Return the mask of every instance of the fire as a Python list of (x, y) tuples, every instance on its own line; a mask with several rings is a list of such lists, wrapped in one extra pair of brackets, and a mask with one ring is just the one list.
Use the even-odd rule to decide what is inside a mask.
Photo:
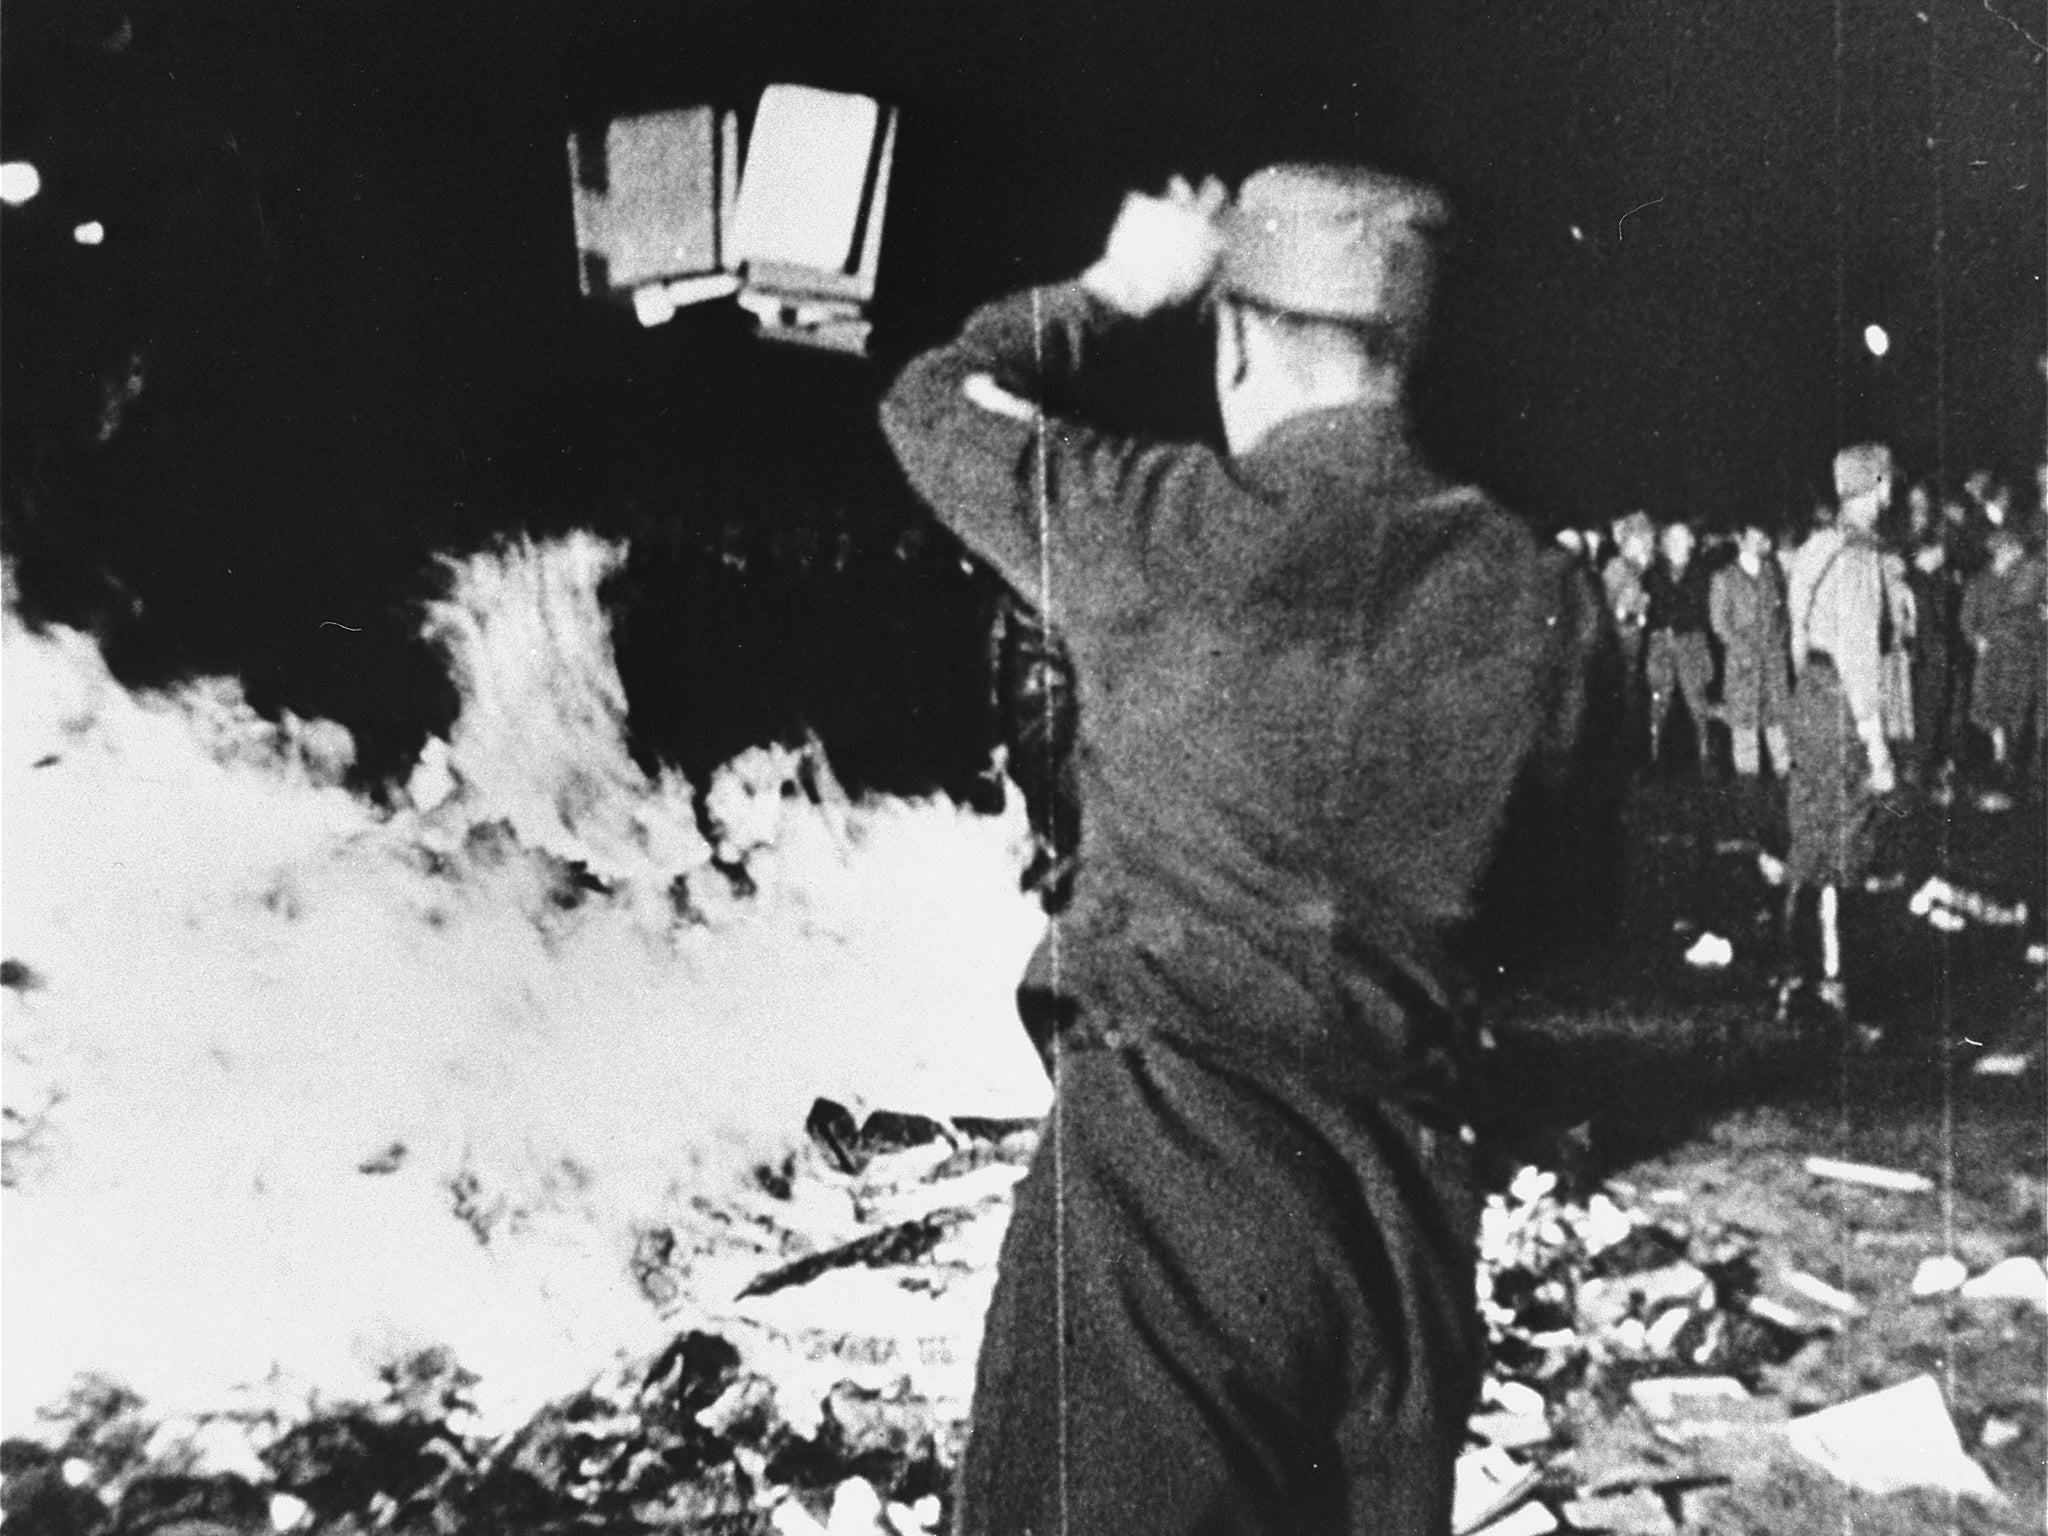
[(633, 1279), (635, 1247), (650, 1228), (697, 1229), (796, 1138), (814, 1097), (935, 1114), (1031, 1115), (1045, 1108), (1045, 1081), (1015, 1020), (1010, 993), (1044, 921), (1016, 884), (1029, 839), (1017, 794), (1005, 818), (981, 818), (942, 802), (846, 802), (821, 766), (784, 747), (748, 753), (710, 788), (725, 853), (743, 853), (754, 893), (737, 895), (697, 827), (688, 783), (639, 770), (623, 740), (625, 704), (596, 590), (619, 550), (579, 535), (546, 545), (517, 544), (452, 566), (451, 594), (427, 618), (462, 693), (461, 716), (387, 810), (340, 787), (352, 744), (332, 723), (259, 719), (227, 681), (132, 696), (110, 678), (88, 636), (5, 624), (6, 1186), (5, 1416), (10, 1434), (87, 1369), (121, 1380), (166, 1412), (264, 1411), (374, 1394), (378, 1367), (432, 1344), (481, 1376), (480, 1406), (508, 1423), (672, 1331), (690, 1295), (656, 1309)]

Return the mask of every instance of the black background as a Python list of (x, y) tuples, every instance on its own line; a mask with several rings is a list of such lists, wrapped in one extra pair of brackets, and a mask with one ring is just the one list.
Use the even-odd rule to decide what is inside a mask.
[[(2024, 484), (2043, 448), (2044, 297), (2044, 6), (1951, 0), (1733, 5), (1616, 0), (1214, 3), (683, 3), (659, 6), (275, 0), (8, 1), (0, 12), (0, 149), (38, 164), (43, 195), (0, 216), (8, 544), (29, 612), (99, 624), (124, 675), (154, 681), (198, 668), (240, 671), (260, 700), (338, 716), (357, 728), (374, 774), (452, 706), (406, 605), (431, 585), (430, 550), (468, 548), (507, 528), (585, 525), (637, 535), (620, 645), (643, 747), (699, 765), (764, 731), (816, 725), (863, 782), (958, 776), (946, 740), (974, 734), (989, 590), (919, 525), (872, 433), (871, 400), (893, 363), (997, 290), (1073, 272), (1094, 254), (1123, 191), (1181, 170), (1234, 177), (1282, 156), (1355, 156), (1437, 179), (1452, 193), (1459, 227), (1418, 407), (1432, 453), (1546, 525), (1603, 520), (1636, 503), (1713, 524), (1799, 512), (1844, 437), (1886, 434), (1916, 474), (1959, 479), (1980, 464)], [(746, 107), (772, 79), (863, 91), (905, 108), (870, 365), (767, 348), (715, 313), (642, 332), (624, 310), (577, 300), (563, 139), (569, 124), (703, 98)], [(109, 400), (139, 350), (143, 387), (105, 432)], [(1860, 345), (1873, 321), (1895, 340), (1883, 364)], [(101, 247), (71, 240), (83, 219), (106, 225)]]

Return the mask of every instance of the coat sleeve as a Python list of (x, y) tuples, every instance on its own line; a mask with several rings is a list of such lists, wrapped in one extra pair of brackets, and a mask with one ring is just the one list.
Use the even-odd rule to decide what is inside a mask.
[(1254, 499), (1237, 484), (1219, 454), (1202, 445), (1114, 435), (1049, 409), (1086, 365), (1090, 340), (1122, 318), (1075, 284), (1016, 294), (977, 311), (956, 340), (911, 362), (881, 402), (882, 426), (912, 486), (935, 513), (1019, 592), (1059, 618), (1121, 607), (1187, 560), (1198, 559), (1227, 523), (1255, 515)]

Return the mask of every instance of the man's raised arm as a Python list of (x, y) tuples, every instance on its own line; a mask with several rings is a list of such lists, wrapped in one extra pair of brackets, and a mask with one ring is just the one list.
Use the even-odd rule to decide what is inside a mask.
[(1227, 477), (1218, 456), (1203, 446), (1122, 437), (1045, 409), (1085, 367), (1092, 338), (1110, 327), (1198, 297), (1214, 268), (1220, 186), (1197, 194), (1180, 182), (1163, 198), (1128, 198), (1102, 259), (1074, 282), (1029, 290), (989, 304), (970, 317), (959, 338), (912, 361), (882, 402), (881, 423), (909, 480), (933, 511), (1024, 595), (1062, 606), (1100, 607), (1144, 581), (1146, 554), (1159, 530), (1185, 523), (1202, 497), (1191, 494), (1196, 484)]

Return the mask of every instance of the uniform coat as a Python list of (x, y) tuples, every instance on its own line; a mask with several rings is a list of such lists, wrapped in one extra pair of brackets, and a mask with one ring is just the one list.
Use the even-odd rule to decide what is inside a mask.
[[(1116, 313), (1072, 285), (1015, 296), (975, 314), (958, 340), (912, 363), (883, 404), (883, 423), (911, 481), (930, 506), (1061, 631), (1077, 665), (1083, 836), (1074, 900), (1033, 969), (1064, 1017), (1051, 1132), (1019, 1193), (981, 1362), (960, 1516), (967, 1531), (1444, 1531), (1454, 1460), (1480, 1363), (1473, 1294), (1474, 1199), (1458, 1134), (1466, 1037), (1449, 1004), (1443, 942), (1466, 912), (1518, 777), (1543, 746), (1568, 744), (1596, 617), (1565, 562), (1477, 491), (1444, 483), (1418, 461), (1395, 410), (1349, 406), (1293, 418), (1238, 460), (1199, 445), (1114, 436), (1059, 413)], [(984, 405), (988, 383), (1051, 408), (1038, 424)]]

